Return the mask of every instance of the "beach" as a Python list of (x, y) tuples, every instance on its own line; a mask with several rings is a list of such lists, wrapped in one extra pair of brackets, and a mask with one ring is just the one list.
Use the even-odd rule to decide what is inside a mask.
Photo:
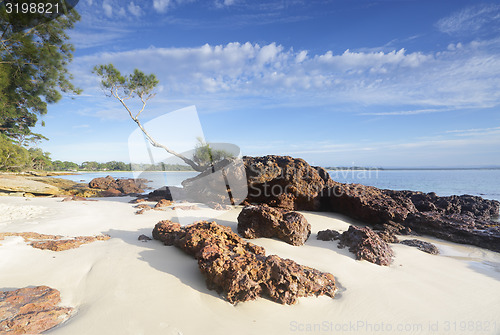
[(350, 224), (360, 224), (340, 214), (300, 211), (311, 225), (311, 235), (304, 246), (292, 246), (276, 239), (261, 238), (248, 240), (265, 248), (267, 255), (274, 254), (334, 275), (339, 289), (334, 299), (325, 296), (302, 298), (294, 305), (281, 305), (264, 298), (232, 305), (206, 286), (195, 259), (178, 249), (155, 240), (144, 242), (137, 239), (142, 234), (149, 236), (157, 221), (168, 219), (187, 222), (213, 217), (217, 223), (229, 226), (235, 232), (241, 205), (227, 212), (209, 209), (148, 211), (142, 215), (135, 215), (136, 208), (130, 203), (131, 197), (106, 198), (95, 201), (75, 201), (61, 202), (62, 198), (38, 198), (0, 197), (0, 208), (2, 212), (0, 232), (31, 232), (69, 236), (108, 234), (112, 239), (87, 244), (74, 249), (57, 252), (32, 248), (20, 237), (7, 237), (0, 242), (0, 289), (9, 290), (30, 286), (46, 285), (61, 291), (61, 306), (74, 307), (74, 313), (68, 321), (46, 332), (50, 334), (340, 334), (391, 334), (498, 334), (500, 330), (500, 253), (423, 236), (417, 238), (436, 244), (441, 255), (430, 255), (415, 248), (399, 244), (390, 244), (396, 254), (393, 263), (388, 267), (357, 260), (347, 249), (339, 249), (336, 241), (320, 241), (316, 239), (317, 232), (326, 229), (347, 230)]

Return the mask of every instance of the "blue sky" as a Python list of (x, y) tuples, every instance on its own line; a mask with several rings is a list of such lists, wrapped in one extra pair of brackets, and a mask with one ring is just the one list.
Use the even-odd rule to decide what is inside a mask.
[[(56, 159), (80, 162), (88, 160), (106, 161), (117, 160), (130, 161), (128, 140), (135, 126), (117, 100), (105, 97), (99, 86), (99, 79), (90, 72), (95, 64), (114, 63), (124, 74), (138, 68), (147, 73), (155, 73), (160, 81), (156, 96), (148, 104), (142, 116), (144, 122), (185, 107), (195, 105), (206, 141), (233, 143), (240, 147), (243, 155), (285, 154), (305, 159), (312, 164), (336, 166), (487, 166), (500, 164), (500, 1), (355, 0), (281, 0), (271, 1), (227, 0), (81, 0), (76, 7), (82, 18), (70, 35), (77, 52), (70, 68), (75, 77), (74, 83), (84, 90), (81, 96), (69, 97), (50, 107), (44, 119), (47, 126), (36, 129), (51, 139), (39, 145)], [(198, 124), (191, 130), (188, 122), (165, 124), (164, 133), (199, 133)], [(174, 150), (183, 151), (182, 145), (171, 141)]]

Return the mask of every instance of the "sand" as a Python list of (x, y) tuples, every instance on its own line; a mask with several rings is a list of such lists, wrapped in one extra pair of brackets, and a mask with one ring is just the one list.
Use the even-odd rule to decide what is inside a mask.
[(355, 259), (346, 249), (337, 249), (337, 242), (316, 241), (316, 232), (328, 228), (343, 231), (353, 222), (345, 217), (330, 213), (302, 212), (312, 226), (312, 235), (304, 246), (296, 247), (274, 239), (256, 239), (251, 241), (266, 248), (268, 254), (275, 254), (335, 275), (340, 288), (335, 299), (324, 297), (300, 298), (297, 305), (280, 305), (265, 299), (231, 305), (213, 291), (208, 290), (193, 258), (174, 247), (167, 247), (156, 241), (141, 242), (136, 239), (142, 234), (151, 236), (151, 231), (157, 221), (181, 215), (183, 223), (215, 215), (218, 223), (228, 225), (235, 231), (240, 207), (223, 213), (208, 209), (181, 211), (150, 211), (137, 216), (129, 197), (103, 199), (93, 202), (61, 202), (61, 198), (37, 198), (33, 199), (2, 197), (0, 201), (0, 232), (20, 232), (24, 231), (71, 236), (109, 234), (112, 239), (92, 243), (76, 249), (59, 252), (34, 249), (18, 237), (9, 237), (0, 242), (0, 290), (40, 285), (46, 285), (60, 290), (63, 305), (76, 308), (76, 313), (68, 322), (47, 332), (49, 334), (353, 334), (500, 334), (500, 254), (476, 247), (460, 245), (428, 237), (421, 238), (437, 245), (441, 252), (437, 257), (404, 245), (392, 245), (396, 255), (391, 267), (383, 267)]

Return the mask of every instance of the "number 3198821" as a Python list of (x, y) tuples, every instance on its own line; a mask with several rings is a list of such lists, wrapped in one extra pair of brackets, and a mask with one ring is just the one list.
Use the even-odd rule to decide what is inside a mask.
[(21, 13), (26, 14), (28, 13), (33, 14), (54, 14), (52, 13), (59, 14), (59, 3), (51, 4), (53, 3), (20, 3), (22, 4), (17, 3), (13, 3), (7, 2), (5, 4), (7, 15), (12, 13), (19, 14)]

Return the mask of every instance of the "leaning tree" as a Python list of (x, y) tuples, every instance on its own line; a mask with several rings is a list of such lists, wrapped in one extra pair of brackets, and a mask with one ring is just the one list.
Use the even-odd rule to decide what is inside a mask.
[[(231, 154), (222, 150), (214, 150), (209, 145), (200, 139), (195, 151), (192, 159), (187, 157), (182, 154), (175, 151), (163, 144), (155, 140), (143, 125), (139, 118), (146, 106), (148, 101), (155, 96), (155, 89), (159, 82), (154, 74), (145, 75), (141, 70), (135, 69), (131, 74), (123, 75), (111, 64), (94, 66), (93, 72), (101, 78), (101, 85), (107, 97), (113, 97), (118, 100), (128, 113), (130, 117), (137, 125), (144, 134), (152, 146), (163, 149), (167, 152), (179, 158), (198, 172), (202, 172), (211, 167), (217, 161), (226, 158), (233, 158)], [(134, 113), (126, 102), (131, 99), (138, 99), (141, 107)]]

